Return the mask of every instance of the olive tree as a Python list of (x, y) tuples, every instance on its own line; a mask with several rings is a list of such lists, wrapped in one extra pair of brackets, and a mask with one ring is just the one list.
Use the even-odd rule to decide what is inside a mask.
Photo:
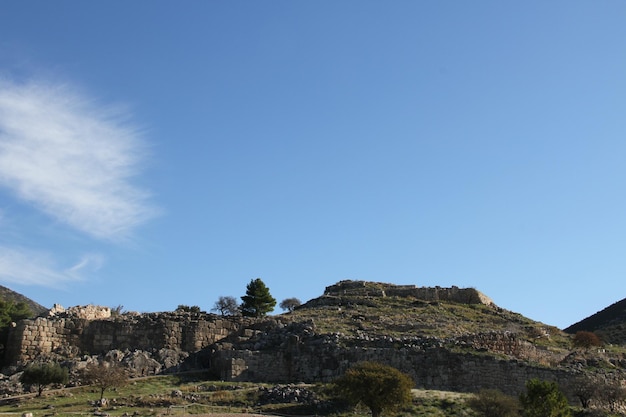
[(393, 410), (410, 403), (412, 398), (411, 391), (414, 383), (411, 377), (395, 368), (375, 362), (361, 362), (348, 369), (343, 375), (335, 380), (333, 384), (335, 393), (341, 398), (354, 405), (361, 403), (369, 408), (373, 417), (379, 417), (384, 410)]
[(231, 296), (220, 296), (213, 306), (212, 311), (218, 311), (222, 316), (231, 315), (235, 315), (239, 314), (239, 306), (235, 298)]
[(100, 401), (102, 401), (106, 389), (123, 386), (128, 382), (128, 376), (125, 369), (120, 365), (116, 363), (104, 362), (90, 364), (83, 370), (83, 377), (86, 383), (96, 386), (100, 389)]
[(67, 384), (69, 377), (67, 368), (61, 367), (57, 362), (49, 362), (51, 363), (32, 364), (26, 367), (20, 378), (21, 383), (37, 387), (37, 396), (41, 396), (45, 387), (52, 384)]
[(285, 311), (287, 311), (291, 312), (301, 305), (301, 301), (297, 298), (293, 297), (292, 298), (288, 298), (283, 300), (279, 305), (279, 307)]

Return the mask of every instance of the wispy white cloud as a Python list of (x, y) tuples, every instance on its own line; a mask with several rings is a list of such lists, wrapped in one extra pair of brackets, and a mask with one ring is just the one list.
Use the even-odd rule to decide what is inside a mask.
[(103, 256), (99, 254), (93, 254), (92, 253), (83, 255), (79, 262), (64, 271), (66, 274), (77, 279), (82, 279), (85, 272), (96, 271), (101, 268), (104, 262)]
[(4, 247), (0, 245), (0, 275), (3, 283), (17, 283), (23, 285), (39, 285), (53, 287), (61, 285), (65, 283), (82, 280), (86, 271), (94, 271), (100, 268), (103, 259), (100, 255), (90, 254), (86, 255), (76, 264), (67, 268), (60, 267), (52, 256), (48, 253), (18, 248)]
[[(15, 195), (56, 219), (95, 238), (106, 240), (122, 240), (129, 236), (134, 228), (154, 216), (156, 212), (146, 191), (133, 184), (132, 179), (140, 170), (145, 148), (137, 129), (128, 125), (120, 113), (99, 105), (66, 86), (57, 86), (46, 83), (16, 83), (0, 79), (0, 185), (12, 191)], [(62, 278), (44, 263), (39, 265), (45, 279)], [(11, 260), (19, 259), (18, 254), (0, 254), (7, 269)]]

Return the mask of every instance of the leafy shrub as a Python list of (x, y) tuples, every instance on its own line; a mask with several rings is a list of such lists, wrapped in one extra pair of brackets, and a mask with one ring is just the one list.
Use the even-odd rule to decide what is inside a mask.
[(501, 391), (493, 389), (480, 390), (474, 397), (469, 399), (467, 402), (470, 408), (477, 412), (481, 417), (514, 417), (519, 415), (519, 403), (516, 398), (503, 394)]

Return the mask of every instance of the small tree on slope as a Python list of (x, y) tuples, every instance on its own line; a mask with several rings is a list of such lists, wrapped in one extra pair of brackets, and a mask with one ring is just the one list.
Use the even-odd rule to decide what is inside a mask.
[(106, 389), (120, 387), (124, 385), (128, 382), (128, 377), (126, 371), (121, 365), (114, 363), (101, 362), (96, 364), (91, 364), (87, 366), (83, 373), (83, 377), (86, 382), (99, 388), (100, 390), (100, 402), (104, 397), (104, 393)]
[(342, 398), (355, 405), (362, 403), (371, 409), (372, 417), (379, 417), (384, 410), (396, 409), (410, 403), (412, 398), (411, 391), (414, 383), (411, 377), (392, 367), (374, 362), (361, 362), (348, 369), (345, 374), (334, 381), (334, 391)]
[(548, 381), (543, 381), (536, 379), (532, 379), (526, 382), (526, 391), (520, 395), (520, 400), (523, 410), (523, 416), (528, 417), (570, 417), (571, 414), (568, 402), (565, 396), (560, 390), (556, 382)]
[(67, 384), (69, 377), (67, 368), (62, 368), (57, 362), (50, 362), (52, 363), (34, 364), (30, 365), (26, 368), (21, 376), (20, 381), (24, 384), (37, 386), (37, 396), (41, 396), (45, 387), (51, 384)]
[(229, 315), (233, 316), (239, 314), (239, 306), (235, 298), (231, 296), (220, 296), (218, 300), (215, 303), (211, 311), (217, 311), (223, 316)]

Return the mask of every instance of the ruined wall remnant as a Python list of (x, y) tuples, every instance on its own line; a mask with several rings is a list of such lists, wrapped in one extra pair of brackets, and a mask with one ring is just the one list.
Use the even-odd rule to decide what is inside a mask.
[(245, 322), (242, 318), (233, 319), (205, 313), (155, 313), (136, 315), (123, 315), (116, 317), (106, 316), (106, 310), (93, 306), (87, 308), (60, 310), (50, 316), (20, 321), (10, 332), (5, 355), (5, 364), (25, 362), (55, 354), (72, 357), (83, 353), (94, 354), (103, 354), (111, 350), (144, 350), (149, 351), (166, 349), (189, 352), (196, 352), (237, 331)]
[(438, 287), (420, 287), (413, 285), (398, 285), (373, 282), (345, 280), (325, 288), (324, 296), (351, 296), (374, 297), (383, 297), (387, 296), (408, 297), (426, 301), (441, 301), (454, 302), (468, 304), (477, 304), (494, 305), (493, 301), (488, 297), (479, 291), (473, 288), (461, 288), (454, 286), (448, 288)]
[(47, 314), (48, 317), (69, 317), (90, 320), (107, 319), (111, 317), (112, 313), (110, 307), (91, 305), (77, 306), (66, 309), (59, 304), (54, 304)]

